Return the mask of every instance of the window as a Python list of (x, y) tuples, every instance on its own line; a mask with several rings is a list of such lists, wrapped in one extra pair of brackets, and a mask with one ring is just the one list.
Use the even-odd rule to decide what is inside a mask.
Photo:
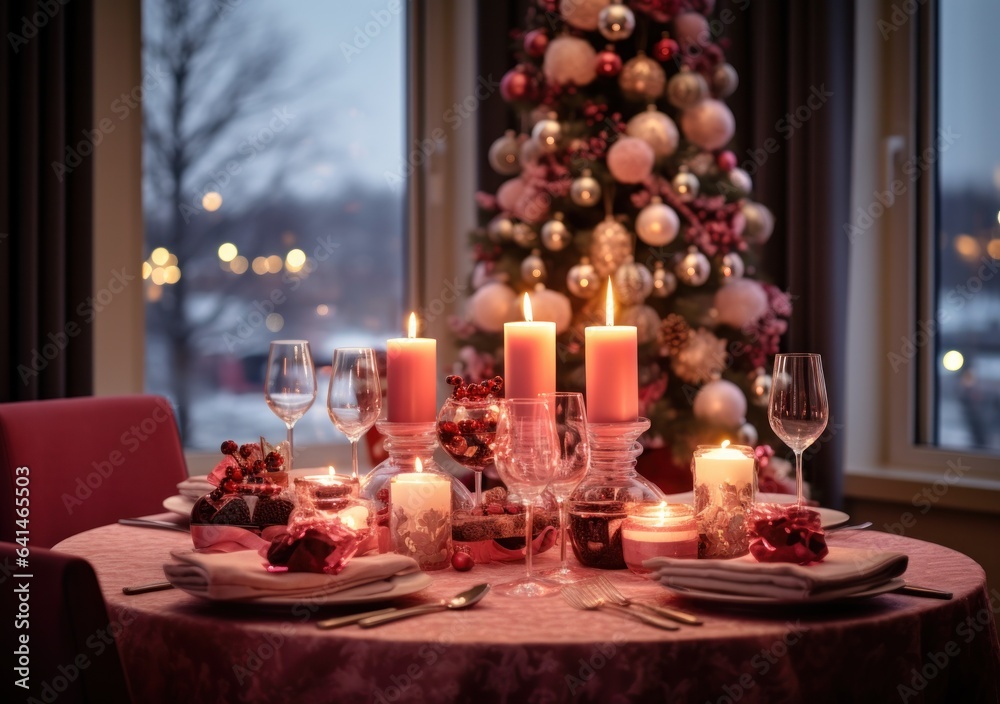
[(296, 426), (296, 447), (345, 441), (323, 412), (333, 348), (350, 345), (383, 347), (386, 338), (399, 334), (404, 316), (407, 172), (404, 168), (406, 4), (371, 0), (348, 3), (307, 0), (279, 5), (258, 0), (143, 0), (143, 60), (144, 80), (143, 193), (145, 226), (146, 390), (168, 396), (175, 405), (187, 449), (215, 451), (222, 440), (249, 441), (260, 433), (281, 439), (285, 429), (264, 403), (262, 374), (270, 340), (299, 337), (311, 341), (319, 388), (315, 405)]

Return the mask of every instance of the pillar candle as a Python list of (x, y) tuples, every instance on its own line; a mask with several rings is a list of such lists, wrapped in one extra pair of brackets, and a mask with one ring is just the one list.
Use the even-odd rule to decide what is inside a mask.
[(739, 556), (748, 552), (749, 540), (747, 531), (748, 513), (753, 507), (755, 491), (755, 458), (753, 449), (747, 446), (730, 446), (726, 440), (721, 447), (700, 446), (695, 450), (693, 463), (694, 497), (694, 506), (700, 538), (699, 556), (703, 558), (727, 558)]
[(588, 326), (585, 331), (586, 359), (586, 383), (588, 420), (593, 423), (635, 422), (638, 417), (638, 378), (637, 329), (633, 326), (614, 326), (614, 304), (611, 283), (609, 276), (606, 306), (606, 326)]
[(529, 296), (524, 294), (524, 322), (512, 322), (504, 324), (504, 386), (506, 398), (536, 398), (539, 394), (554, 392), (556, 375), (555, 322), (533, 322)]
[(416, 458), (416, 471), (397, 474), (390, 480), (390, 533), (392, 546), (395, 552), (413, 557), (424, 570), (442, 569), (450, 565), (451, 545), (451, 482), (449, 478), (436, 473), (422, 471), (422, 463)]
[(388, 422), (405, 423), (434, 422), (437, 414), (436, 391), (436, 340), (416, 337), (416, 314), (410, 313), (408, 338), (396, 338), (387, 340), (387, 385), (388, 389), (387, 418)]

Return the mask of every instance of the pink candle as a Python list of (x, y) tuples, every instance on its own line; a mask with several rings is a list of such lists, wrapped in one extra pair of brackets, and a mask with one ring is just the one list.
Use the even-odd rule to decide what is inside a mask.
[(555, 322), (533, 322), (529, 296), (524, 294), (524, 322), (504, 323), (504, 369), (505, 397), (510, 398), (534, 398), (542, 393), (555, 392), (556, 363), (555, 340)]
[(593, 423), (634, 422), (638, 419), (637, 329), (633, 326), (614, 326), (614, 309), (613, 296), (609, 276), (606, 310), (607, 325), (603, 326), (588, 326), (585, 331), (586, 359), (586, 402), (589, 421)]
[(687, 505), (668, 505), (664, 502), (657, 507), (646, 507), (639, 514), (628, 516), (622, 525), (621, 531), (624, 562), (631, 571), (638, 574), (644, 574), (650, 571), (642, 565), (643, 561), (658, 556), (696, 559), (698, 555), (698, 531), (692, 507)]
[(389, 422), (405, 423), (434, 422), (437, 414), (436, 393), (436, 340), (416, 337), (416, 314), (410, 314), (408, 338), (396, 338), (387, 340), (387, 385), (388, 397), (387, 418)]

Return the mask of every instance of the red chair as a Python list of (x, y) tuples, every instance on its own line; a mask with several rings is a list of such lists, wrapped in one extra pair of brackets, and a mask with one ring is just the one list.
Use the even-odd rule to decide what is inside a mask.
[[(3, 541), (0, 545), (0, 567), (3, 579), (3, 613), (13, 627), (4, 630), (10, 634), (4, 645), (14, 669), (4, 674), (10, 696), (4, 701), (33, 701), (79, 704), (86, 702), (113, 704), (131, 702), (130, 694), (114, 636), (118, 629), (127, 627), (127, 617), (114, 622), (110, 620), (96, 576), (90, 564), (83, 559), (35, 547), (27, 555), (27, 569), (17, 568), (18, 546)], [(29, 573), (31, 578), (17, 578), (20, 573)], [(28, 690), (17, 685), (18, 680), (28, 685)]]
[(0, 497), (0, 540), (13, 542), (28, 529), (31, 546), (51, 547), (68, 536), (127, 517), (162, 512), (162, 500), (176, 493), (176, 484), (187, 477), (187, 469), (174, 415), (167, 399), (157, 396), (140, 395), (117, 397), (92, 397), (0, 404)]

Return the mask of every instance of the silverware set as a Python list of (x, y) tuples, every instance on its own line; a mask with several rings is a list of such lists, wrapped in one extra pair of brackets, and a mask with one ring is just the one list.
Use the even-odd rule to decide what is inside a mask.
[(636, 602), (626, 597), (604, 576), (585, 580), (564, 586), (561, 591), (562, 598), (573, 607), (582, 610), (605, 610), (614, 612), (664, 630), (679, 630), (677, 623), (694, 626), (703, 624), (697, 616), (680, 610)]

